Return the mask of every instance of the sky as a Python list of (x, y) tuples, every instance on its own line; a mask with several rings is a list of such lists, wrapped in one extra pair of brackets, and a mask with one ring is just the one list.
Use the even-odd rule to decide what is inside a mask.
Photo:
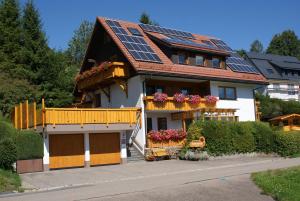
[[(246, 1), (238, 0), (156, 0), (72, 0), (33, 0), (40, 13), (43, 25), (43, 29), (47, 36), (50, 47), (60, 50), (65, 50), (68, 46), (68, 42), (72, 37), (75, 29), (77, 29), (82, 21), (86, 20), (94, 22), (97, 16), (100, 16), (124, 20), (133, 22), (137, 22), (142, 12), (148, 13), (150, 17), (162, 26), (204, 35), (214, 36), (222, 39), (230, 46), (234, 49), (244, 49), (249, 50), (250, 44), (257, 39), (263, 43), (265, 49), (274, 35), (288, 29), (294, 30), (297, 35), (300, 36), (300, 0), (251, 0)], [(27, 0), (20, 0), (22, 7)]]

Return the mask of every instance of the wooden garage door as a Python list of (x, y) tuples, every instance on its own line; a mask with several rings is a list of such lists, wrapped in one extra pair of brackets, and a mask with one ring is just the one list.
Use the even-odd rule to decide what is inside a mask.
[(58, 168), (79, 167), (84, 166), (84, 135), (82, 134), (59, 134), (55, 135), (49, 135), (49, 147), (50, 161), (49, 168), (53, 169), (54, 168)]
[(90, 165), (100, 165), (113, 164), (117, 164), (121, 162), (120, 155), (120, 138), (119, 133), (103, 133), (99, 134), (90, 134), (89, 136), (90, 150)]

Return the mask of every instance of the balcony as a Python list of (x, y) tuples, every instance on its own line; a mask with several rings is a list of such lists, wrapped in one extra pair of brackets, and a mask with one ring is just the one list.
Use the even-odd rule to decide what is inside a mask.
[(158, 102), (154, 101), (154, 97), (152, 96), (147, 96), (144, 98), (145, 104), (145, 108), (146, 110), (159, 111), (186, 111), (193, 110), (201, 108), (214, 108), (216, 107), (216, 103), (213, 104), (207, 103), (205, 99), (203, 98), (202, 97), (200, 103), (195, 104), (189, 103), (187, 97), (184, 102), (180, 103), (174, 101), (173, 97), (168, 97), (168, 99), (164, 102)]
[(26, 129), (33, 128), (35, 129), (39, 126), (45, 127), (46, 125), (50, 125), (54, 127), (57, 125), (79, 125), (82, 127), (87, 124), (102, 124), (108, 126), (112, 124), (129, 124), (130, 126), (139, 123), (140, 119), (140, 108), (47, 108), (42, 105), (42, 109), (37, 109), (35, 103), (29, 104), (27, 100), (26, 102), (16, 106), (12, 115), (12, 121), (16, 129)]

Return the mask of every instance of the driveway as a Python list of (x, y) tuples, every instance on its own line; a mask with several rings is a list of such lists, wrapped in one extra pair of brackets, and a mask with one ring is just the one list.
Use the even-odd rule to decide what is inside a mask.
[(252, 158), (241, 158), (224, 160), (204, 161), (195, 162), (174, 160), (155, 162), (143, 162), (112, 166), (105, 166), (82, 169), (71, 169), (21, 175), (25, 185), (38, 190), (34, 193), (25, 193), (14, 196), (7, 196), (1, 198), (8, 200), (72, 200), (149, 200), (208, 200), (212, 201), (217, 200), (272, 200), (270, 197), (260, 194), (260, 190), (250, 181), (249, 177), (251, 172), (288, 167), (293, 166), (300, 165), (300, 158), (290, 159), (259, 157)]

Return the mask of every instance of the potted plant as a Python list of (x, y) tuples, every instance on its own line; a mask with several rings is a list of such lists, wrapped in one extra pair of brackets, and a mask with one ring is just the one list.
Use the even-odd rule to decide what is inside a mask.
[(173, 96), (173, 100), (178, 103), (183, 103), (185, 100), (186, 96), (182, 93), (175, 93)]
[(203, 97), (205, 98), (205, 102), (209, 104), (215, 104), (218, 100), (218, 98), (214, 96), (210, 95)]
[(167, 102), (168, 96), (166, 93), (156, 92), (154, 95), (153, 101), (156, 102), (164, 103), (166, 100)]
[(188, 98), (188, 102), (192, 104), (199, 104), (201, 100), (201, 97), (198, 95), (189, 95)]

